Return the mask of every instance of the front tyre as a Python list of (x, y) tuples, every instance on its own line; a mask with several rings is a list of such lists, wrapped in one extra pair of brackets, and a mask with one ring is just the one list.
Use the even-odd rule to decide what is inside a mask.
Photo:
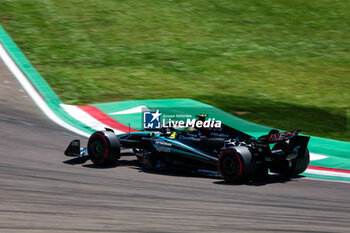
[(233, 148), (227, 149), (222, 152), (219, 157), (218, 164), (218, 169), (220, 173), (226, 182), (230, 183), (239, 182), (250, 180), (254, 177), (256, 170), (256, 165), (252, 158), (252, 154), (247, 147), (235, 147)]
[(113, 132), (109, 131), (100, 131), (93, 133), (90, 137), (88, 143), (88, 154), (91, 161), (96, 165), (111, 165), (116, 163), (116, 162), (120, 157), (120, 146), (119, 139)]

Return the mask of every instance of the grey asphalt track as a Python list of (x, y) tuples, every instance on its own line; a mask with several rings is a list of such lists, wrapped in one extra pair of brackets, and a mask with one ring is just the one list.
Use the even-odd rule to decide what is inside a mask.
[(63, 151), (71, 139), (80, 137), (59, 127), (49, 120), (36, 106), (0, 60), (0, 232), (177, 232), (270, 232), (274, 231), (285, 232), (350, 232), (350, 184), (310, 180), (297, 178), (290, 180), (271, 177), (265, 182), (236, 185), (227, 185), (218, 179), (188, 176), (180, 174), (149, 172), (141, 171), (131, 155), (121, 159), (120, 165), (114, 168), (99, 168), (92, 165), (90, 161), (82, 164), (63, 163), (70, 158), (63, 157)]

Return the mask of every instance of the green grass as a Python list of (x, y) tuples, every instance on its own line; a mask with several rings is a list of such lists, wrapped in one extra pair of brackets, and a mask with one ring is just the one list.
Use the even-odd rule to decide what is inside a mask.
[(31, 0), (0, 0), (0, 22), (33, 64), (54, 89), (63, 101), (69, 104), (79, 104), (134, 99), (175, 98), (190, 98), (209, 103), (248, 120), (283, 129), (302, 128), (305, 132), (315, 135), (350, 141), (350, 131), (346, 119), (349, 114), (347, 108), (350, 102), (350, 1), (338, 0), (219, 0), (161, 0), (136, 1), (128, 0)]

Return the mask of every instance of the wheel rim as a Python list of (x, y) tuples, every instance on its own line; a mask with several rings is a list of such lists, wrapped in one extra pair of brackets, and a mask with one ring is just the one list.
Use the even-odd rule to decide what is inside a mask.
[(92, 151), (91, 149), (90, 151), (91, 155), (95, 160), (99, 160), (103, 158), (105, 154), (105, 146), (99, 141), (95, 141), (91, 146)]
[(95, 147), (95, 151), (98, 152), (102, 151), (101, 150), (101, 145), (99, 144), (98, 143)]
[(225, 152), (221, 155), (220, 162), (220, 171), (222, 176), (227, 180), (233, 181), (239, 178), (242, 172), (242, 165), (240, 160), (237, 154), (233, 152)]
[(103, 163), (107, 156), (108, 151), (107, 150), (107, 143), (102, 135), (96, 133), (90, 140), (88, 147), (88, 152), (92, 161), (96, 164), (98, 164)]

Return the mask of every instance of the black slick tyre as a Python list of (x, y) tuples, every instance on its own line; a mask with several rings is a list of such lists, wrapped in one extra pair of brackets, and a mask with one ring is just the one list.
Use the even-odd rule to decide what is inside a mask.
[(294, 172), (293, 170), (293, 175), (298, 175), (306, 170), (308, 166), (310, 161), (310, 157), (308, 149), (306, 149), (305, 154), (304, 156), (297, 157), (295, 163)]
[(226, 182), (230, 183), (247, 181), (253, 179), (256, 171), (256, 165), (252, 158), (251, 153), (247, 147), (235, 147), (224, 150), (220, 155), (218, 162), (218, 169), (220, 173)]
[[(283, 161), (278, 164), (277, 167), (277, 172), (281, 175), (287, 177), (296, 176), (302, 173), (306, 170), (308, 166), (310, 161), (310, 157), (308, 149), (306, 149), (304, 154), (300, 155), (296, 158), (291, 161), (291, 166), (287, 166), (287, 161)], [(280, 143), (277, 143), (273, 148), (273, 150), (281, 149), (282, 150), (286, 153), (288, 153), (288, 144), (284, 142)]]
[(88, 154), (91, 161), (96, 165), (110, 165), (115, 164), (118, 159), (120, 158), (120, 146), (119, 139), (113, 132), (109, 131), (100, 131), (93, 133), (90, 137), (88, 143)]

